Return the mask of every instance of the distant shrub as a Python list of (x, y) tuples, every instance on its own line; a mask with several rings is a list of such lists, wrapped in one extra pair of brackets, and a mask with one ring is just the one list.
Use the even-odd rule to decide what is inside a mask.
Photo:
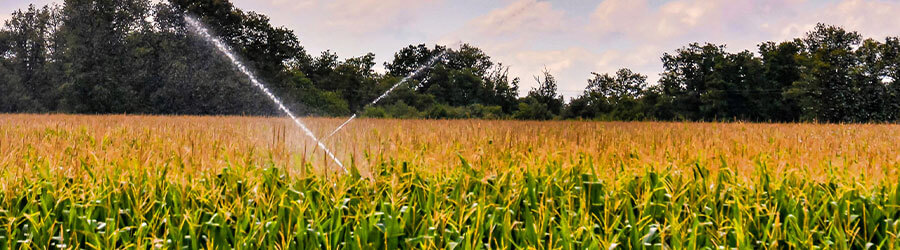
[(494, 119), (500, 119), (504, 116), (503, 110), (501, 106), (487, 106), (479, 104), (475, 104), (467, 107), (468, 108), (469, 116), (468, 118), (473, 118)]
[(514, 114), (514, 118), (518, 119), (527, 120), (549, 120), (555, 118), (548, 106), (533, 99), (528, 99), (528, 101), (519, 104), (519, 110)]
[(390, 118), (399, 118), (403, 119), (414, 118), (420, 118), (419, 112), (416, 108), (411, 106), (407, 104), (401, 100), (391, 105), (385, 106), (385, 110)]
[(369, 107), (364, 110), (362, 116), (372, 118), (386, 118), (389, 116), (388, 115), (384, 108), (380, 107)]
[(436, 104), (429, 109), (426, 113), (427, 113), (426, 117), (432, 119), (460, 119), (467, 118), (467, 115), (465, 109), (460, 107), (455, 107), (442, 104)]

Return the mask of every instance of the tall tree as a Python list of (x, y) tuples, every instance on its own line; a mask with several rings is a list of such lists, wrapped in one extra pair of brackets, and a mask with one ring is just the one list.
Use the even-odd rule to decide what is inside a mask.
[(882, 59), (885, 65), (885, 77), (883, 80), (888, 84), (888, 91), (887, 95), (888, 105), (887, 109), (890, 116), (891, 120), (896, 121), (900, 118), (900, 37), (888, 37), (882, 47), (883, 54)]
[(665, 53), (662, 58), (664, 69), (660, 83), (666, 95), (672, 96), (674, 108), (679, 116), (685, 119), (696, 120), (728, 117), (727, 88), (726, 83), (721, 74), (726, 58), (725, 46), (706, 44), (702, 46), (696, 43), (692, 43), (686, 47), (678, 50), (673, 54)]
[(289, 73), (285, 70), (288, 65), (294, 63), (305, 65), (312, 63), (312, 59), (301, 45), (296, 35), (292, 30), (282, 27), (274, 27), (267, 16), (254, 12), (245, 12), (235, 7), (230, 1), (214, 0), (171, 0), (172, 4), (176, 7), (200, 18), (207, 24), (216, 35), (232, 47), (265, 79), (270, 81), (281, 80), (286, 77), (290, 77)]
[[(43, 111), (55, 108), (55, 85), (56, 79), (51, 78), (55, 75), (51, 70), (52, 53), (54, 45), (53, 36), (58, 28), (58, 9), (48, 6), (40, 8), (30, 4), (26, 10), (19, 10), (14, 12), (3, 28), (4, 37), (2, 42), (7, 48), (2, 48), (7, 54), (7, 68), (8, 74), (13, 74), (10, 84), (9, 91), (22, 92), (12, 99), (18, 99), (21, 106), (17, 111)], [(12, 86), (15, 81), (17, 86)]]
[[(235, 7), (230, 1), (214, 0), (170, 0), (171, 4), (179, 11), (188, 13), (202, 20), (217, 37), (221, 39), (233, 49), (247, 66), (275, 92), (294, 109), (311, 110), (317, 109), (300, 97), (304, 85), (294, 72), (289, 69), (295, 68), (306, 69), (311, 69), (312, 59), (301, 45), (297, 36), (292, 30), (282, 27), (274, 27), (267, 16), (253, 12), (245, 12)], [(252, 103), (266, 98), (259, 95), (237, 94), (235, 98)], [(278, 111), (271, 105), (267, 105), (270, 107), (252, 111), (252, 113), (273, 114)], [(308, 91), (319, 91), (314, 89), (304, 89)], [(246, 84), (236, 88), (245, 88)]]
[(128, 60), (126, 42), (128, 37), (135, 27), (140, 27), (146, 19), (150, 2), (138, 0), (67, 0), (62, 11), (63, 21), (59, 34), (64, 49), (60, 53), (60, 60), (66, 62), (65, 74), (61, 88), (63, 96), (61, 109), (68, 111), (82, 113), (111, 113), (134, 112), (136, 103), (132, 102), (136, 96), (136, 92), (126, 79), (131, 73), (125, 66)]
[(806, 50), (804, 54), (804, 65), (805, 69), (801, 80), (797, 82), (791, 92), (798, 98), (803, 109), (803, 119), (808, 120), (818, 120), (828, 122), (847, 122), (860, 121), (855, 112), (858, 108), (858, 101), (854, 91), (853, 81), (851, 73), (858, 63), (853, 48), (861, 43), (861, 37), (858, 33), (846, 31), (841, 27), (818, 24), (813, 31), (809, 32), (803, 40)]
[(593, 78), (588, 80), (588, 85), (585, 90), (583, 95), (572, 100), (566, 110), (566, 118), (583, 118), (594, 119), (598, 118), (616, 120), (633, 120), (645, 118), (645, 116), (638, 113), (643, 112), (639, 106), (642, 97), (647, 87), (646, 76), (632, 72), (630, 69), (620, 69), (614, 75), (606, 74), (592, 73)]
[[(19, 76), (10, 69), (9, 64), (9, 60), (6, 58), (0, 58), (0, 113), (7, 113), (26, 112), (31, 111), (32, 107), (29, 105), (36, 103), (25, 89)], [(6, 39), (5, 32), (0, 32), (0, 44), (4, 43)], [(6, 50), (0, 46), (0, 53), (4, 53)]]
[[(436, 102), (448, 104), (454, 106), (464, 106), (478, 104), (500, 106), (503, 110), (510, 112), (516, 108), (516, 101), (518, 94), (518, 78), (509, 78), (508, 69), (501, 64), (494, 63), (488, 55), (481, 50), (465, 43), (457, 50), (449, 49), (440, 45), (430, 48), (423, 44), (415, 46), (411, 45), (398, 51), (391, 62), (384, 64), (389, 77), (406, 77), (424, 66), (424, 71), (413, 77), (416, 82), (414, 87), (419, 93), (433, 96)], [(425, 67), (431, 60), (435, 60), (433, 67)]]
[(509, 78), (509, 68), (504, 66), (502, 63), (497, 63), (493, 68), (484, 78), (484, 90), (482, 99), (485, 100), (483, 104), (488, 105), (496, 105), (501, 107), (505, 113), (512, 113), (516, 107), (519, 91), (519, 78)]
[(543, 76), (535, 76), (534, 78), (538, 86), (529, 91), (527, 98), (535, 101), (543, 105), (554, 115), (559, 115), (562, 109), (564, 103), (563, 96), (558, 94), (558, 86), (556, 78), (551, 74), (549, 70), (543, 70)]
[(375, 64), (374, 59), (375, 55), (371, 53), (360, 57), (351, 58), (339, 63), (335, 66), (332, 74), (323, 83), (330, 85), (324, 90), (334, 91), (340, 94), (343, 99), (347, 101), (350, 110), (359, 111), (370, 102), (379, 96), (384, 89), (380, 88), (377, 83), (378, 75), (374, 69)]
[(590, 73), (595, 77), (588, 80), (588, 85), (586, 88), (586, 92), (596, 93), (613, 100), (624, 98), (636, 98), (640, 96), (646, 87), (647, 83), (646, 84), (647, 77), (643, 75), (632, 72), (630, 69), (625, 68), (617, 71), (614, 75), (594, 73)]
[(767, 120), (771, 119), (766, 110), (773, 109), (767, 100), (771, 93), (778, 90), (769, 89), (765, 82), (763, 62), (751, 52), (728, 53), (723, 46), (711, 44), (701, 45), (694, 43), (677, 51), (673, 54), (666, 53), (663, 57), (664, 70), (660, 82), (663, 95), (669, 96), (673, 105), (672, 110), (680, 119), (699, 120), (729, 119), (756, 120)]
[[(384, 65), (388, 75), (396, 77), (404, 77), (408, 76), (416, 70), (424, 66), (435, 57), (447, 52), (447, 48), (442, 46), (436, 46), (432, 49), (430, 49), (424, 44), (420, 44), (418, 45), (410, 45), (402, 49), (398, 52), (394, 54), (394, 59), (390, 62), (386, 62)], [(422, 81), (426, 81), (426, 80), (424, 75)]]
[(764, 69), (764, 81), (760, 87), (760, 91), (764, 93), (759, 100), (766, 107), (759, 111), (767, 115), (773, 120), (780, 121), (799, 121), (801, 114), (801, 108), (797, 100), (793, 98), (787, 93), (795, 83), (801, 79), (803, 66), (800, 55), (804, 48), (802, 40), (795, 40), (780, 43), (770, 42), (763, 43), (759, 45), (759, 51)]
[(885, 81), (886, 77), (887, 65), (884, 59), (884, 46), (879, 42), (872, 39), (866, 39), (856, 51), (855, 55), (858, 61), (858, 66), (851, 70), (854, 95), (854, 100), (858, 101), (854, 105), (854, 121), (883, 121), (893, 119), (890, 110), (889, 86)]

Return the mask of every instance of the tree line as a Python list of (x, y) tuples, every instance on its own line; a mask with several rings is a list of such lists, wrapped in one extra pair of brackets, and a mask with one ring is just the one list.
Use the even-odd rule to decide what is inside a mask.
[[(113, 113), (215, 115), (277, 115), (277, 110), (231, 63), (201, 38), (193, 36), (182, 18), (188, 13), (202, 19), (218, 37), (231, 46), (246, 64), (298, 113), (325, 116), (344, 116), (359, 112), (368, 117), (417, 118), (554, 119), (619, 120), (734, 120), (751, 121), (892, 122), (900, 118), (900, 39), (895, 36), (880, 40), (864, 39), (859, 33), (821, 23), (803, 37), (788, 41), (760, 43), (757, 51), (728, 52), (724, 45), (693, 43), (662, 56), (663, 70), (657, 83), (649, 84), (647, 76), (625, 69), (610, 73), (591, 73), (584, 93), (567, 101), (557, 91), (558, 80), (549, 72), (533, 77), (538, 86), (519, 97), (521, 79), (509, 76), (507, 68), (476, 47), (468, 45), (452, 48), (441, 46), (410, 45), (397, 51), (382, 73), (377, 72), (374, 53), (343, 59), (329, 50), (313, 56), (306, 51), (293, 30), (273, 26), (265, 15), (238, 9), (226, 0), (172, 0), (160, 3), (143, 0), (66, 0), (61, 5), (33, 6), (15, 12), (0, 30), (0, 112), (50, 112), (100, 114)], [(437, 56), (435, 63), (403, 84), (378, 105), (370, 106), (371, 101)]]

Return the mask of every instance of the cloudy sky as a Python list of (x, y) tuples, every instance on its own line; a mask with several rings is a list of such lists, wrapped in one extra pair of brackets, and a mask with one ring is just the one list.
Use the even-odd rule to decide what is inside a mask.
[[(309, 52), (315, 54), (327, 48), (346, 58), (373, 52), (381, 62), (389, 60), (395, 51), (407, 45), (421, 43), (451, 45), (466, 42), (481, 48), (498, 61), (510, 66), (512, 75), (521, 77), (523, 93), (535, 85), (532, 77), (545, 68), (558, 76), (562, 93), (569, 97), (580, 94), (592, 72), (612, 72), (624, 66), (647, 75), (654, 82), (661, 70), (660, 56), (665, 52), (674, 50), (691, 42), (707, 42), (727, 44), (730, 51), (753, 50), (760, 41), (780, 41), (800, 36), (819, 22), (838, 25), (861, 32), (864, 36), (883, 40), (884, 36), (900, 36), (900, 23), (897, 16), (900, 11), (900, 0), (593, 0), (562, 0), (550, 1), (526, 0), (232, 0), (239, 8), (263, 13), (271, 17), (274, 24), (287, 27), (295, 31)], [(0, 19), (6, 19), (12, 10), (25, 6), (30, 2), (44, 4), (50, 0), (1, 0), (0, 5)]]

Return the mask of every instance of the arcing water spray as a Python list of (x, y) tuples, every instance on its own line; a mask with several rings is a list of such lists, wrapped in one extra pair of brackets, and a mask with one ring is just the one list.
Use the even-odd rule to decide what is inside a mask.
[[(446, 53), (446, 51), (442, 51), (441, 53), (431, 58), (430, 60), (402, 79), (373, 101), (362, 108), (359, 112), (363, 110), (368, 107), (376, 104), (386, 97), (398, 87), (403, 84), (407, 82), (419, 74), (426, 69), (430, 67), (438, 60), (443, 57)], [(359, 113), (355, 113), (351, 117), (322, 139), (323, 141), (328, 139), (337, 133), (341, 130), (353, 120), (358, 117)]]
[(251, 83), (268, 96), (276, 105), (279, 109), (292, 119), (295, 124), (304, 131), (306, 135), (312, 139), (322, 151), (323, 150), (346, 174), (348, 171), (329, 149), (323, 144), (301, 120), (297, 117), (261, 82), (255, 76), (237, 57), (226, 44), (219, 39), (213, 36), (201, 21), (186, 14), (184, 19), (194, 33), (211, 43), (221, 52), (244, 74), (250, 79)]

